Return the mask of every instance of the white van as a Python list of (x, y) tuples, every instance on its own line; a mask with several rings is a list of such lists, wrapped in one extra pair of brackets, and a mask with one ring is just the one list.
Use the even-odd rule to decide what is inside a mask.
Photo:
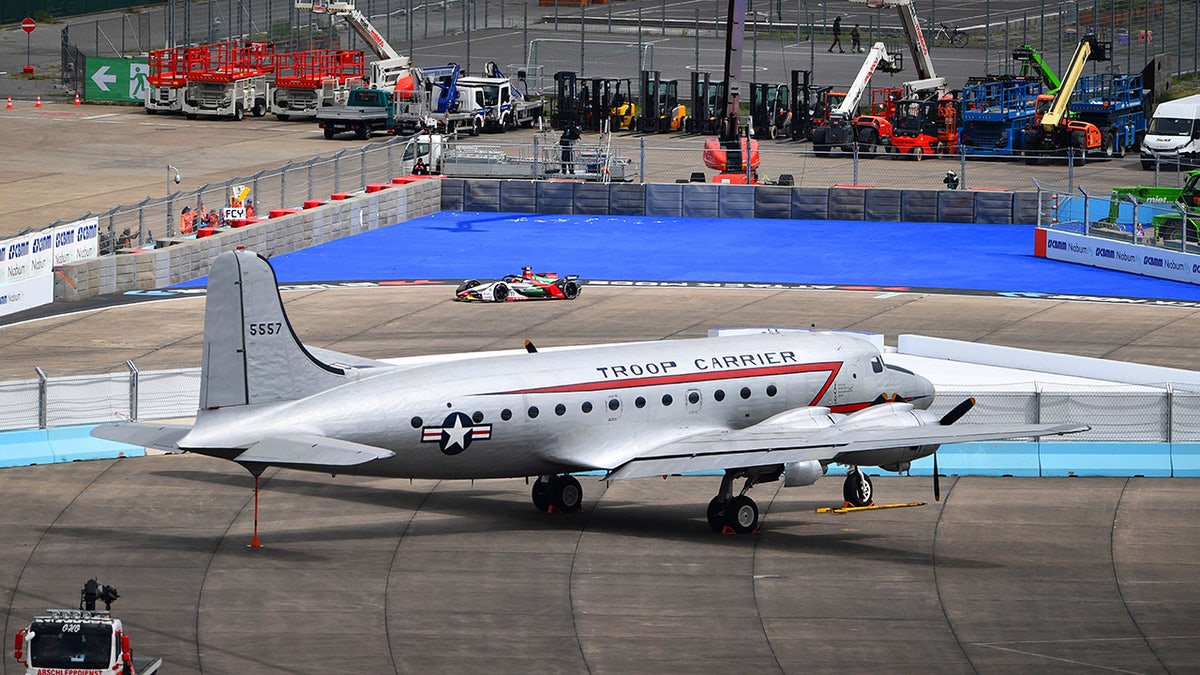
[(1158, 105), (1149, 124), (1140, 148), (1142, 168), (1148, 170), (1154, 169), (1156, 155), (1159, 160), (1173, 163), (1200, 165), (1200, 93), (1183, 98), (1164, 102)]

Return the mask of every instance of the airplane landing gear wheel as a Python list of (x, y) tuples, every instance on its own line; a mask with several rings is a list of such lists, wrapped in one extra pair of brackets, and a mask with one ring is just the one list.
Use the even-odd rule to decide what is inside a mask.
[(739, 534), (751, 533), (757, 528), (759, 517), (758, 507), (752, 499), (743, 495), (733, 499), (726, 508), (726, 515), (727, 523)]
[(857, 467), (853, 467), (846, 475), (843, 487), (843, 496), (845, 501), (853, 506), (858, 507), (870, 506), (873, 502), (873, 486), (870, 478)]
[(569, 475), (559, 476), (542, 476), (537, 479), (532, 486), (531, 495), (535, 508), (544, 512), (549, 512), (553, 509), (565, 513), (573, 513), (582, 510), (582, 488), (577, 479)]
[(741, 534), (753, 533), (757, 528), (759, 521), (759, 511), (756, 503), (750, 497), (742, 495), (725, 502), (719, 496), (711, 500), (707, 508), (707, 520), (710, 527), (714, 532), (723, 533), (726, 527), (730, 528), (734, 533)]

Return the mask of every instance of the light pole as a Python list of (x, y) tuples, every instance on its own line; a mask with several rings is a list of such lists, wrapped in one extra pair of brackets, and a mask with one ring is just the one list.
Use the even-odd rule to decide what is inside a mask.
[(167, 226), (166, 228), (167, 236), (173, 236), (174, 222), (172, 213), (173, 205), (172, 181), (177, 185), (181, 183), (182, 178), (178, 169), (167, 162), (166, 166), (167, 170), (167, 183), (168, 187), (167, 192)]

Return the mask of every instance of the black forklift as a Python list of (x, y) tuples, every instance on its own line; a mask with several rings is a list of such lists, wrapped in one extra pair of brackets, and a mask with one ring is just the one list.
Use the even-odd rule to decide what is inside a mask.
[(684, 120), (684, 132), (691, 134), (702, 134), (707, 135), (716, 134), (719, 130), (723, 115), (724, 97), (723, 82), (712, 82), (710, 73), (704, 72), (691, 72), (691, 89), (692, 95), (690, 113)]
[(751, 82), (750, 117), (756, 136), (772, 139), (790, 136), (793, 116), (791, 109), (791, 98), (789, 94), (789, 86), (785, 84)]
[(683, 126), (683, 120), (686, 115), (686, 107), (679, 104), (678, 95), (678, 80), (663, 80), (659, 71), (642, 70), (641, 75), (642, 109), (637, 122), (637, 131), (644, 133), (663, 133), (678, 130)]

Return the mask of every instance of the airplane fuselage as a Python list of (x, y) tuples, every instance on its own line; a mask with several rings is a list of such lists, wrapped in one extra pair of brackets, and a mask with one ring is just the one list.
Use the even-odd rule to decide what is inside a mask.
[[(336, 387), (296, 401), (200, 412), (196, 426), (181, 447), (196, 450), (245, 447), (255, 439), (239, 437), (239, 430), (252, 429), (255, 436), (301, 432), (338, 438), (395, 451), (395, 457), (337, 469), (339, 473), (438, 479), (530, 476), (613, 468), (644, 451), (672, 439), (711, 429), (744, 429), (785, 411), (817, 406), (846, 414), (866, 407), (881, 394), (928, 408), (934, 389), (923, 377), (885, 366), (874, 344), (850, 334), (798, 331), (577, 348), (568, 350), (486, 356), (412, 367), (358, 371), (353, 384)], [(303, 469), (330, 471), (326, 467), (296, 466)]]

